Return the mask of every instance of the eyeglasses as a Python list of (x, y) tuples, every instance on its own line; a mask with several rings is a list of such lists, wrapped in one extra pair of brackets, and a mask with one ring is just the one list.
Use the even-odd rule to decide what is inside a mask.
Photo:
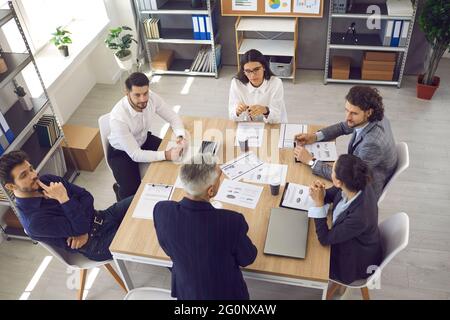
[(254, 70), (250, 69), (245, 69), (244, 71), (245, 75), (255, 74), (259, 72), (261, 69), (262, 71), (262, 66), (260, 66), (253, 69)]

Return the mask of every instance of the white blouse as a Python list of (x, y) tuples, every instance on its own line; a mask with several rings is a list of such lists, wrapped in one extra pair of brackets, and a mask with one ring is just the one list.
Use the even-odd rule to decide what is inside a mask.
[(258, 88), (254, 87), (249, 81), (247, 84), (243, 84), (240, 80), (233, 78), (231, 84), (229, 98), (229, 119), (236, 121), (245, 121), (245, 113), (243, 113), (238, 117), (236, 114), (236, 109), (239, 104), (242, 103), (249, 106), (256, 105), (267, 106), (270, 111), (269, 115), (267, 118), (263, 116), (255, 118), (254, 121), (263, 121), (267, 123), (287, 123), (288, 121), (284, 101), (284, 93), (282, 81), (273, 75), (269, 80), (264, 79), (263, 83)]

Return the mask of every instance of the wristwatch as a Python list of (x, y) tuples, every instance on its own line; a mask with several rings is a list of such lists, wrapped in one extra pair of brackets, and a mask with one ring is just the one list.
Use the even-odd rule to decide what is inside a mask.
[(313, 159), (309, 161), (308, 164), (310, 167), (313, 167), (316, 162), (316, 158), (311, 158)]
[(268, 116), (270, 114), (270, 110), (267, 106), (266, 109), (267, 107), (267, 112), (262, 114), (265, 116)]

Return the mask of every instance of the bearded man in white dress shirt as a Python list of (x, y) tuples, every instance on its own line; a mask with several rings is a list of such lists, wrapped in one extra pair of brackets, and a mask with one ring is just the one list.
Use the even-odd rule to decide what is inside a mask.
[[(185, 131), (181, 118), (167, 106), (161, 97), (149, 89), (149, 79), (144, 73), (136, 72), (129, 76), (125, 82), (126, 88), (126, 95), (114, 107), (110, 114), (110, 124), (111, 132), (108, 137), (109, 143), (107, 160), (112, 170), (117, 183), (113, 186), (116, 196), (119, 200), (135, 194), (140, 184), (141, 180), (139, 169), (139, 163), (147, 163), (168, 160), (177, 160), (183, 152)], [(150, 129), (151, 122), (155, 120), (156, 115), (169, 122), (177, 138), (177, 145), (169, 150), (165, 151), (157, 151), (161, 142), (160, 138), (151, 134)]]

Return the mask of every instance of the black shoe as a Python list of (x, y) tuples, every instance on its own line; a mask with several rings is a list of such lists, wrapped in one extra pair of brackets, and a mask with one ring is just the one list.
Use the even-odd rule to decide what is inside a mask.
[(117, 203), (118, 202), (120, 201), (119, 191), (119, 187), (120, 187), (118, 183), (114, 183), (113, 186), (113, 190), (116, 196)]

